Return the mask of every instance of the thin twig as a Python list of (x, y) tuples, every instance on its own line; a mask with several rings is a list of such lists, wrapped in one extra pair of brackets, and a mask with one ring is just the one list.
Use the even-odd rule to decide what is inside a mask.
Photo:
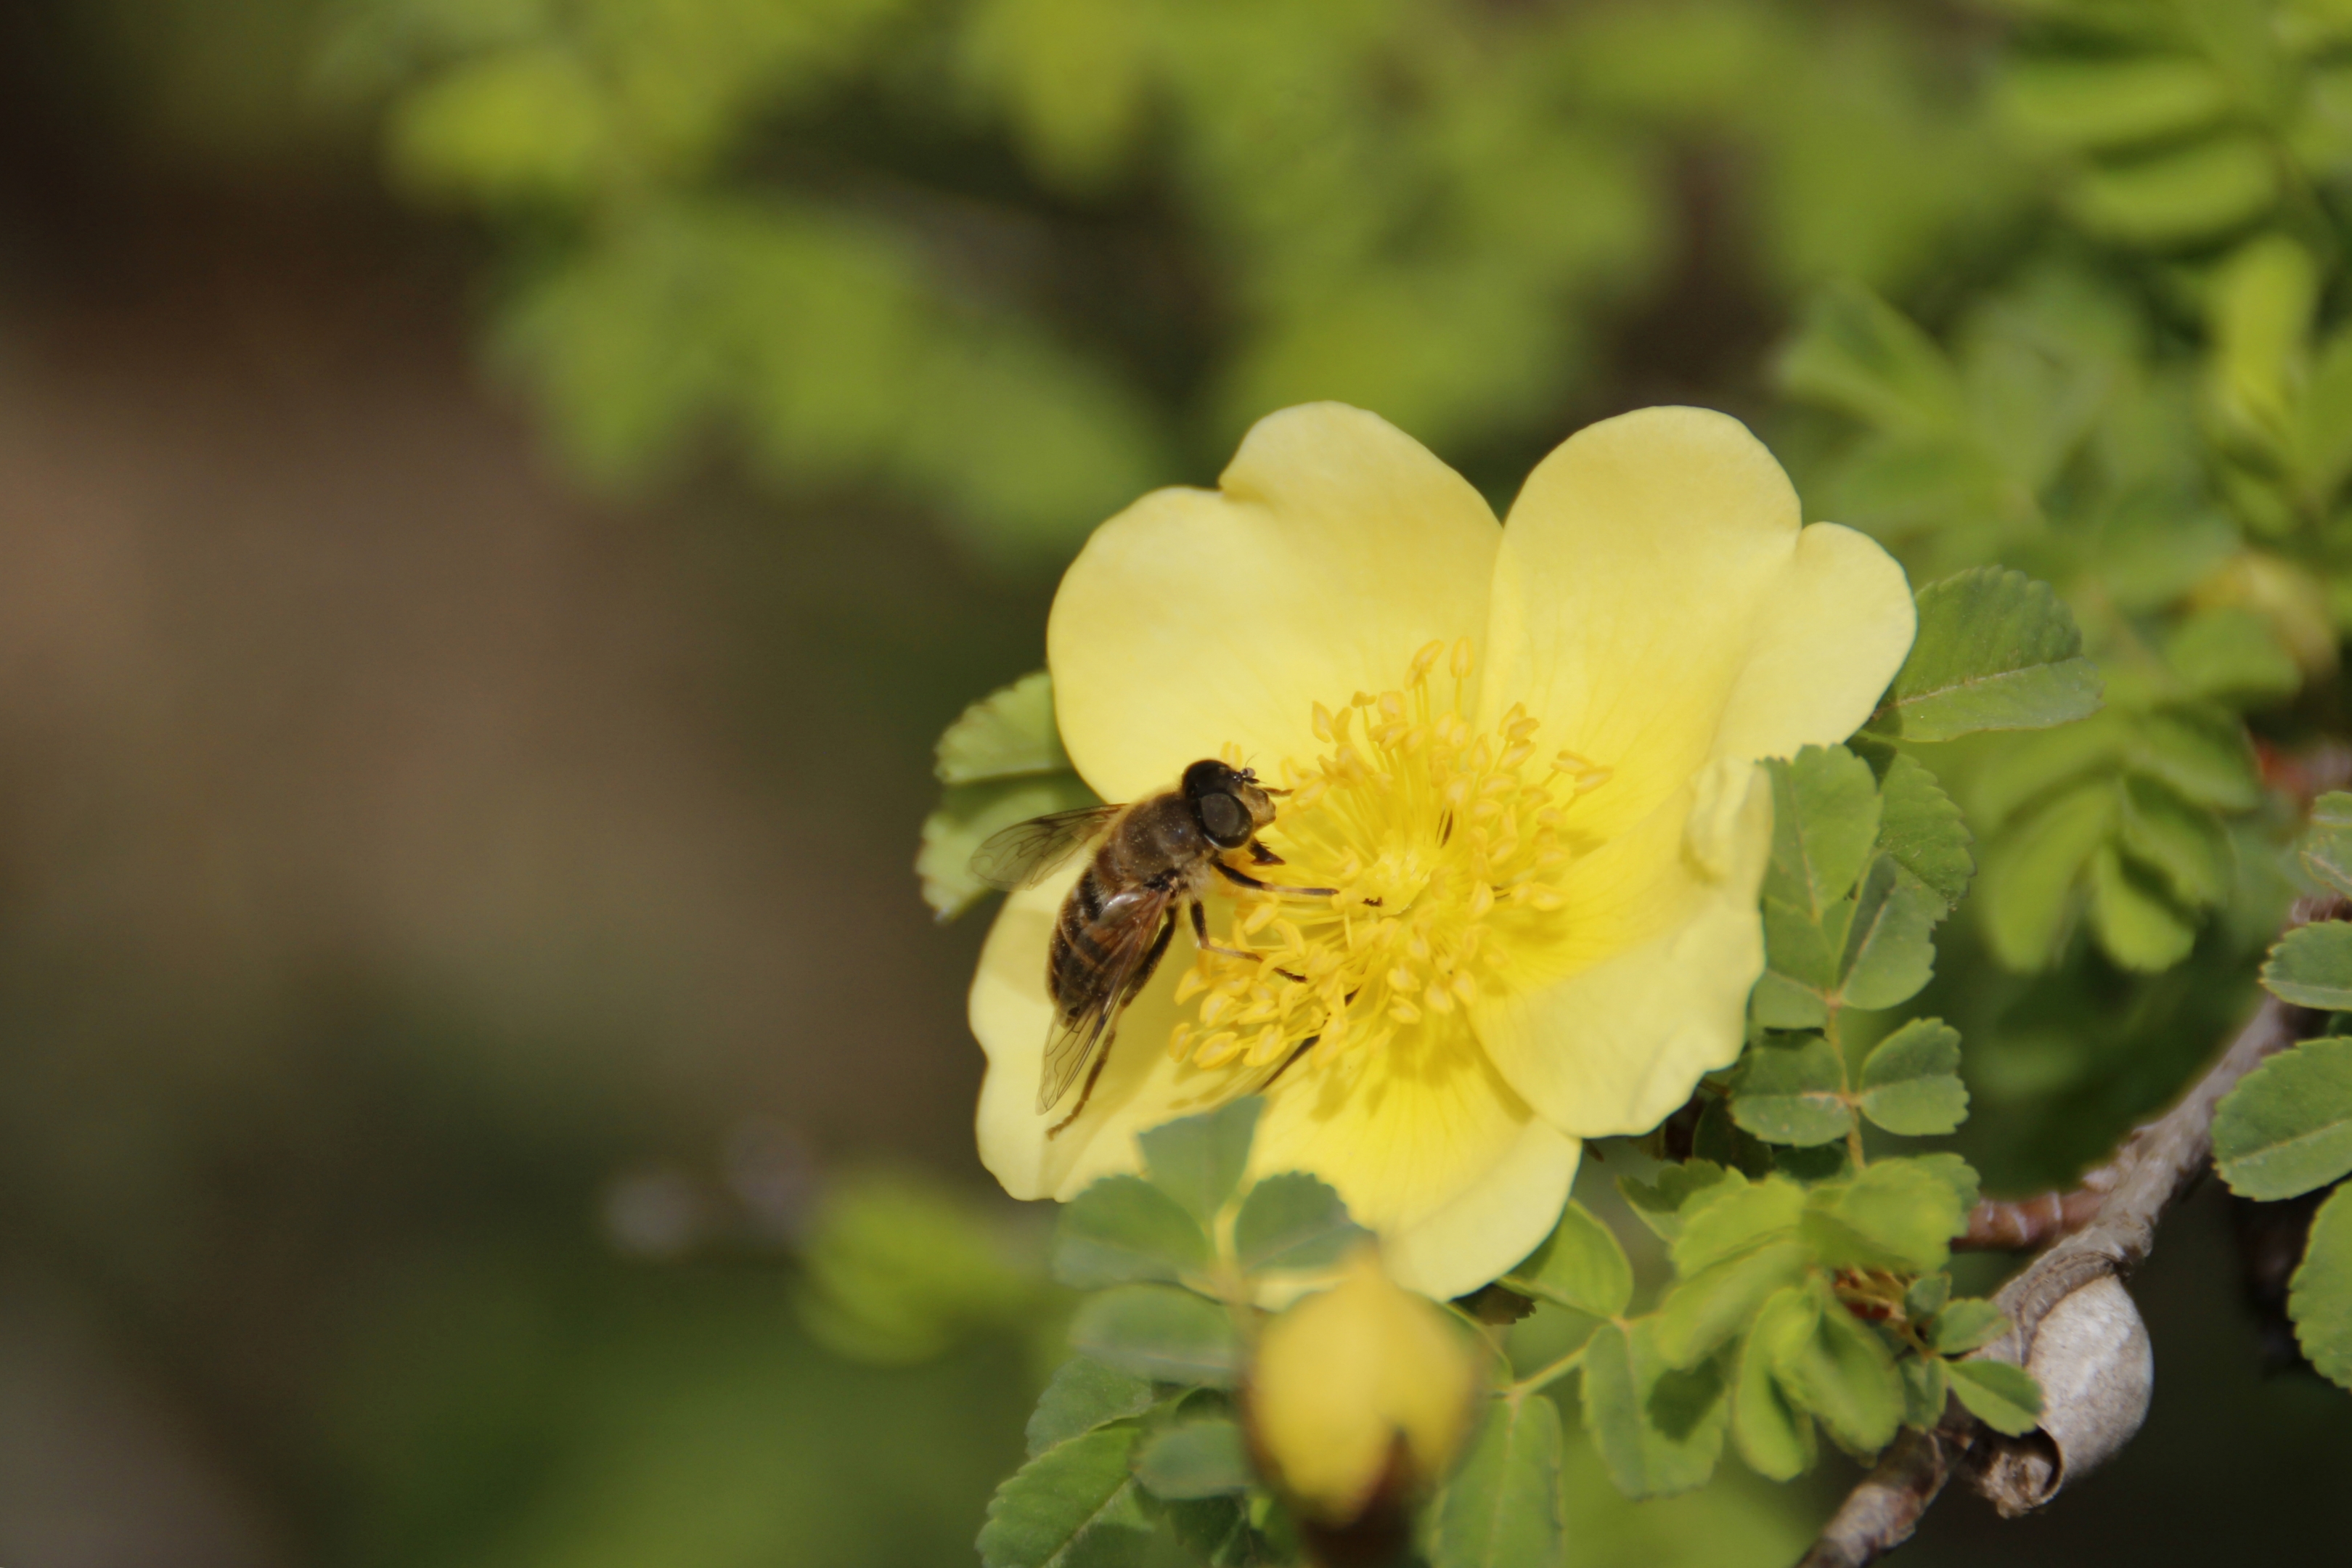
[[(1995, 1299), (2013, 1322), (2011, 1333), (1976, 1353), (2024, 1365), (2041, 1323), (2057, 1303), (2101, 1277), (2126, 1275), (2148, 1255), (2160, 1217), (2200, 1176), (2210, 1159), (2212, 1112), (2221, 1100), (2253, 1066), (2313, 1032), (2324, 1017), (2268, 997), (2217, 1062), (2168, 1113), (2137, 1130), (2102, 1174), (2104, 1189), (2088, 1221), (2050, 1247), (2004, 1287)], [(1935, 1432), (1905, 1431), (1839, 1510), (1801, 1563), (1808, 1568), (1861, 1568), (1906, 1540), (1963, 1457), (1983, 1480), (2004, 1458), (2017, 1460), (2032, 1439), (2002, 1439), (1953, 1406)], [(2031, 1503), (2045, 1501), (2064, 1481), (2045, 1455), (2030, 1460), (2042, 1489)], [(2297, 907), (2290, 926), (2338, 914), (2340, 904)]]

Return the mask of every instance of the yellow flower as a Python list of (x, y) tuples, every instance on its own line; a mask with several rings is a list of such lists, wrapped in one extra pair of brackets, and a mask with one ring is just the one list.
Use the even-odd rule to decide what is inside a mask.
[(1384, 1491), (1408, 1495), (1443, 1480), (1466, 1436), (1482, 1384), (1478, 1354), (1465, 1334), (1428, 1302), (1399, 1289), (1382, 1271), (1376, 1250), (1367, 1246), (1355, 1254), (1334, 1289), (1306, 1298), (1266, 1325), (1253, 1365), (1245, 1405), (1253, 1449), (1272, 1478), (1311, 1523), (1342, 1527), (1359, 1520)]
[(1684, 1102), (1699, 1077), (1735, 1059), (1763, 949), (1757, 892), (1769, 850), (1770, 796), (1754, 760), (1844, 739), (1865, 719), (1909, 648), (1915, 615), (1901, 569), (1870, 539), (1832, 523), (1801, 528), (1797, 497), (1772, 457), (1734, 419), (1698, 408), (1650, 408), (1585, 428), (1532, 473), (1503, 528), (1465, 481), (1375, 416), (1328, 403), (1283, 411), (1254, 427), (1215, 490), (1156, 491), (1099, 528), (1061, 583), (1047, 632), (1059, 726), (1077, 772), (1112, 802), (1170, 789), (1188, 763), (1221, 752), (1293, 789), (1264, 839), (1287, 861), (1266, 876), (1337, 897), (1215, 900), (1223, 942), (1263, 953), (1258, 963), (1193, 953), (1188, 933), (1130, 1008), (1086, 1112), (1055, 1138), (1034, 1105), (1050, 1017), (1045, 960), (1053, 917), (1078, 866), (1007, 900), (990, 935), (971, 994), (971, 1023), (991, 1062), (977, 1117), (981, 1157), (1014, 1196), (1068, 1198), (1102, 1173), (1135, 1167), (1137, 1131), (1264, 1089), (1253, 1170), (1316, 1172), (1379, 1234), (1397, 1280), (1441, 1298), (1477, 1287), (1526, 1256), (1557, 1219), (1586, 1137), (1646, 1131)]

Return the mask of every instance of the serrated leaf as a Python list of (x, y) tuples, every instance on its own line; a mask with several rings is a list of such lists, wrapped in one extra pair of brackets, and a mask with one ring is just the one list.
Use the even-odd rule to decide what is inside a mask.
[(1858, 285), (1839, 282), (1819, 291), (1808, 305), (1801, 331), (1777, 366), (1783, 386), (1801, 398), (1841, 410), (1879, 429), (1930, 436), (1948, 436), (1963, 427), (1966, 408), (1960, 387), (1944, 352), (1914, 322)]
[(1633, 1281), (1631, 1264), (1613, 1232), (1580, 1205), (1570, 1199), (1550, 1236), (1530, 1257), (1504, 1277), (1502, 1283), (1525, 1294), (1601, 1318), (1613, 1318), (1622, 1313), (1631, 1299)]
[(1351, 1247), (1368, 1238), (1369, 1234), (1351, 1221), (1337, 1192), (1310, 1173), (1289, 1171), (1265, 1178), (1251, 1188), (1234, 1218), (1233, 1233), (1236, 1259), (1244, 1271), (1321, 1269), (1334, 1266)]
[(1902, 879), (1892, 858), (1882, 857), (1874, 863), (1855, 896), (1855, 910), (1848, 931), (1837, 998), (1841, 1005), (1864, 1010), (1881, 1010), (1908, 1000), (1932, 978), (1934, 957), (1932, 930), (1945, 910), (1940, 898), (1924, 887)]
[(2096, 233), (2125, 243), (2152, 247), (2183, 246), (2219, 237), (2252, 221), (2272, 207), (2278, 194), (2279, 164), (2261, 138), (2249, 132), (2200, 138), (2179, 149), (2126, 162), (2105, 163), (2084, 172), (2069, 203), (2079, 221)]
[(2042, 1406), (2041, 1393), (2032, 1376), (2021, 1367), (1985, 1358), (1948, 1361), (1945, 1364), (1953, 1393), (1970, 1413), (1996, 1431), (2011, 1436), (2022, 1436), (2035, 1428)]
[(1657, 1352), (1649, 1320), (1637, 1320), (1628, 1327), (1604, 1324), (1586, 1344), (1580, 1374), (1584, 1424), (1613, 1483), (1630, 1499), (1662, 1496), (1703, 1485), (1711, 1476), (1720, 1452), (1727, 1415), (1721, 1372), (1711, 1362), (1686, 1373), (1669, 1368)]
[(2220, 903), (2227, 894), (2233, 875), (2232, 852), (2227, 833), (2210, 811), (2191, 804), (2162, 782), (2134, 773), (2123, 780), (2118, 841), (2129, 857), (2158, 872), (2175, 899), (2191, 909)]
[(1646, 1183), (1632, 1177), (1620, 1177), (1617, 1184), (1620, 1193), (1643, 1224), (1663, 1239), (1672, 1243), (1680, 1236), (1686, 1219), (1714, 1200), (1748, 1185), (1738, 1173), (1709, 1160), (1695, 1159), (1660, 1168), (1654, 1182)]
[(2313, 805), (2308, 827), (2299, 845), (2301, 859), (2315, 878), (2338, 892), (2352, 898), (2352, 794), (2333, 792), (2321, 795)]
[(1240, 1426), (1231, 1419), (1207, 1418), (1179, 1422), (1150, 1438), (1137, 1460), (1134, 1473), (1148, 1491), (1163, 1500), (1194, 1500), (1247, 1491), (1255, 1483)]
[(1945, 1363), (1940, 1358), (1914, 1355), (1906, 1355), (1897, 1361), (1897, 1371), (1902, 1382), (1905, 1405), (1903, 1425), (1923, 1430), (1933, 1427), (1940, 1419), (1949, 1394), (1949, 1383)]
[(1720, 1194), (1706, 1193), (1703, 1202), (1687, 1208), (1680, 1232), (1673, 1241), (1673, 1257), (1677, 1272), (1686, 1279), (1710, 1266), (1768, 1241), (1777, 1239), (1795, 1227), (1804, 1212), (1806, 1190), (1786, 1177), (1772, 1175), (1750, 1184), (1733, 1177)]
[(1559, 1408), (1549, 1398), (1539, 1395), (1494, 1399), (1471, 1448), (1437, 1504), (1430, 1553), (1431, 1568), (1550, 1568), (1560, 1562), (1565, 1530), (1560, 1487), (1563, 1442)]
[(1885, 1342), (1834, 1301), (1815, 1298), (1816, 1314), (1808, 1332), (1788, 1334), (1774, 1344), (1773, 1373), (1794, 1404), (1812, 1415), (1841, 1447), (1859, 1456), (1874, 1452), (1891, 1440), (1905, 1414), (1904, 1388)]
[(1058, 736), (1050, 675), (1044, 670), (1034, 672), (972, 704), (940, 736), (935, 752), (935, 773), (942, 784), (955, 786), (995, 779), (1070, 772), (1073, 767)]
[(1253, 1095), (1238, 1098), (1213, 1110), (1166, 1122), (1139, 1133), (1137, 1140), (1150, 1181), (1177, 1202), (1203, 1226), (1213, 1224), (1241, 1184), (1264, 1103), (1262, 1097)]
[(1679, 1367), (1693, 1366), (1746, 1331), (1763, 1302), (1778, 1291), (1802, 1279), (1811, 1263), (1811, 1250), (1794, 1238), (1764, 1244), (1710, 1265), (1678, 1283), (1664, 1301), (1655, 1318), (1655, 1347), (1667, 1364)]
[(1204, 1271), (1210, 1261), (1210, 1242), (1199, 1223), (1158, 1186), (1138, 1176), (1119, 1174), (1099, 1178), (1063, 1206), (1058, 1218), (1053, 1264), (1055, 1279), (1077, 1289), (1095, 1289), (1112, 1285), (1153, 1281), (1175, 1282), (1186, 1274)]
[(992, 890), (971, 871), (971, 858), (982, 842), (1000, 830), (1035, 816), (1097, 804), (1097, 797), (1074, 773), (1024, 779), (1002, 780), (950, 788), (923, 824), (916, 867), (925, 900), (940, 921), (950, 921)]
[(1980, 1186), (1978, 1172), (1960, 1155), (1948, 1151), (1909, 1156), (1906, 1163), (1937, 1177), (1953, 1193), (1955, 1205), (1964, 1216), (1978, 1202)]
[(1818, 1457), (1811, 1419), (1790, 1402), (1774, 1374), (1774, 1346), (1785, 1339), (1811, 1331), (1814, 1305), (1809, 1291), (1785, 1288), (1765, 1301), (1739, 1351), (1734, 1382), (1729, 1428), (1737, 1449), (1748, 1467), (1769, 1479), (1786, 1481), (1810, 1469)]
[(1881, 810), (1876, 782), (1867, 763), (1843, 747), (1807, 746), (1792, 759), (1768, 761), (1774, 795), (1774, 838), (1765, 891), (1819, 922), (1829, 907), (1843, 898), (1861, 873), (1878, 832)]
[(1887, 1268), (1908, 1273), (1927, 1273), (1945, 1267), (1950, 1239), (1965, 1229), (1966, 1211), (1944, 1175), (1914, 1159), (1881, 1159), (1842, 1181), (1824, 1184), (1807, 1192), (1801, 1228), (1822, 1263), (1828, 1268)]
[(1241, 1365), (1242, 1350), (1231, 1318), (1222, 1305), (1184, 1290), (1160, 1285), (1128, 1285), (1090, 1296), (1080, 1306), (1070, 1327), (1070, 1341), (1077, 1352), (1120, 1370), (1158, 1381), (1231, 1387)]
[(2290, 1280), (2288, 1309), (2301, 1349), (2317, 1371), (2338, 1384), (2352, 1390), (2352, 1186), (2340, 1187), (2321, 1205), (2313, 1220), (2303, 1261)]
[(2263, 986), (2284, 1002), (2325, 1011), (2352, 1010), (2352, 922), (2325, 921), (2305, 925), (2287, 933), (2271, 951), (2260, 977)]
[(2090, 912), (2093, 929), (2103, 951), (2121, 967), (2144, 973), (2159, 973), (2182, 962), (2194, 945), (2196, 927), (2193, 916), (2172, 900), (2155, 876), (2122, 857), (2113, 843), (2096, 849), (2090, 861)]
[(1880, 1042), (1862, 1065), (1857, 1100), (1860, 1110), (1874, 1122), (1890, 1131), (1907, 1136), (1936, 1136), (1953, 1132), (1967, 1115), (1969, 1094), (1958, 1075), (1959, 1033), (1936, 1017), (1911, 1020)]
[(2265, 1201), (2290, 1198), (2328, 1184), (2352, 1172), (2352, 1037), (2315, 1039), (2273, 1058), (2254, 1068), (2221, 1101), (2212, 1121), (2213, 1154), (2223, 1180), (2241, 1196)]
[(2008, 1331), (2011, 1323), (2003, 1312), (1990, 1300), (1965, 1298), (1950, 1301), (1935, 1319), (1932, 1341), (1933, 1349), (1944, 1355), (1958, 1355), (1992, 1342)]
[(1978, 731), (2045, 728), (2084, 717), (2098, 709), (2101, 686), (2095, 667), (2080, 656), (2080, 637), (2071, 614), (2050, 587), (2018, 572), (1982, 566), (1929, 584), (1916, 595), (1919, 621), (1913, 648), (1869, 727), (1874, 732), (1911, 742), (1938, 742)]
[(1150, 1383), (1081, 1355), (1063, 1362), (1041, 1394), (1026, 1426), (1027, 1453), (1033, 1458), (1045, 1449), (1114, 1420), (1138, 1415), (1154, 1404), (1157, 1395)]
[(1076, 1561), (1073, 1554), (1104, 1532), (1132, 1536), (1137, 1557), (1149, 1540), (1149, 1522), (1135, 1506), (1130, 1460), (1141, 1435), (1135, 1426), (1121, 1425), (1093, 1431), (1044, 1451), (1001, 1485), (989, 1503), (987, 1521), (976, 1542), (983, 1568), (1066, 1568)]
[(2091, 858), (2105, 841), (2113, 823), (2116, 792), (2104, 779), (2085, 782), (2058, 795), (1995, 838), (1987, 853), (1974, 900), (1996, 958), (2011, 970), (2030, 971), (2046, 968), (2057, 959), (2076, 910), (2076, 890)]
[(1738, 1126), (1765, 1142), (1810, 1147), (1841, 1139), (1853, 1128), (1853, 1111), (1843, 1097), (1843, 1068), (1835, 1049), (1819, 1034), (1788, 1038), (1767, 1038), (1748, 1049), (1732, 1088), (1731, 1114)]
[(1931, 772), (1908, 752), (1896, 752), (1883, 779), (1879, 846), (1902, 867), (1949, 906), (1958, 903), (1975, 869), (1971, 835), (1961, 809), (1943, 790)]

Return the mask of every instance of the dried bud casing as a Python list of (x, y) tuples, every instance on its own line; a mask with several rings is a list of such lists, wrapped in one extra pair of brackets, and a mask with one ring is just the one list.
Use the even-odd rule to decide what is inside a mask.
[(2100, 1465), (2127, 1443), (2143, 1424), (2152, 1394), (2153, 1361), (2150, 1336), (2126, 1288), (2113, 1274), (2099, 1274), (2062, 1298), (2036, 1325), (2025, 1364), (2041, 1386), (2044, 1404), (2038, 1430), (2022, 1438), (1999, 1440), (1977, 1474), (1976, 1486), (2005, 1517), (2014, 1517), (2045, 1504), (2065, 1485)]
[(1261, 1468), (1282, 1491), (1305, 1527), (1320, 1535), (1373, 1522), (1370, 1514), (1398, 1511), (1408, 1500), (1443, 1479), (1462, 1449), (1483, 1384), (1480, 1361), (1465, 1335), (1433, 1303), (1391, 1282), (1372, 1248), (1358, 1251), (1335, 1288), (1302, 1300), (1267, 1325), (1261, 1338), (1243, 1403), (1251, 1445)]

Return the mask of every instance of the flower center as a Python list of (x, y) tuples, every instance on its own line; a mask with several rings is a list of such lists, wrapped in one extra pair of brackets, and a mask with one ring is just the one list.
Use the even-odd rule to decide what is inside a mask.
[[(1564, 902), (1559, 885), (1578, 848), (1569, 817), (1578, 797), (1606, 784), (1611, 772), (1567, 751), (1538, 762), (1536, 721), (1515, 704), (1492, 732), (1477, 733), (1463, 710), (1474, 650), (1467, 637), (1452, 646), (1433, 641), (1413, 657), (1402, 689), (1356, 696), (1337, 710), (1313, 705), (1314, 733), (1331, 749), (1306, 769), (1286, 757), (1279, 769), (1288, 794), (1265, 838), (1286, 863), (1253, 873), (1287, 886), (1336, 888), (1330, 896), (1240, 892), (1227, 943), (1257, 955), (1245, 959), (1203, 950), (1176, 986), (1179, 1004), (1200, 997), (1196, 1016), (1176, 1025), (1170, 1052), (1208, 1068), (1235, 1062), (1283, 1072), (1296, 1060), (1312, 1067), (1391, 1044), (1401, 1031), (1471, 1005), (1496, 984), (1511, 949)], [(1433, 696), (1431, 676), (1443, 658), (1452, 678), (1450, 700)]]

